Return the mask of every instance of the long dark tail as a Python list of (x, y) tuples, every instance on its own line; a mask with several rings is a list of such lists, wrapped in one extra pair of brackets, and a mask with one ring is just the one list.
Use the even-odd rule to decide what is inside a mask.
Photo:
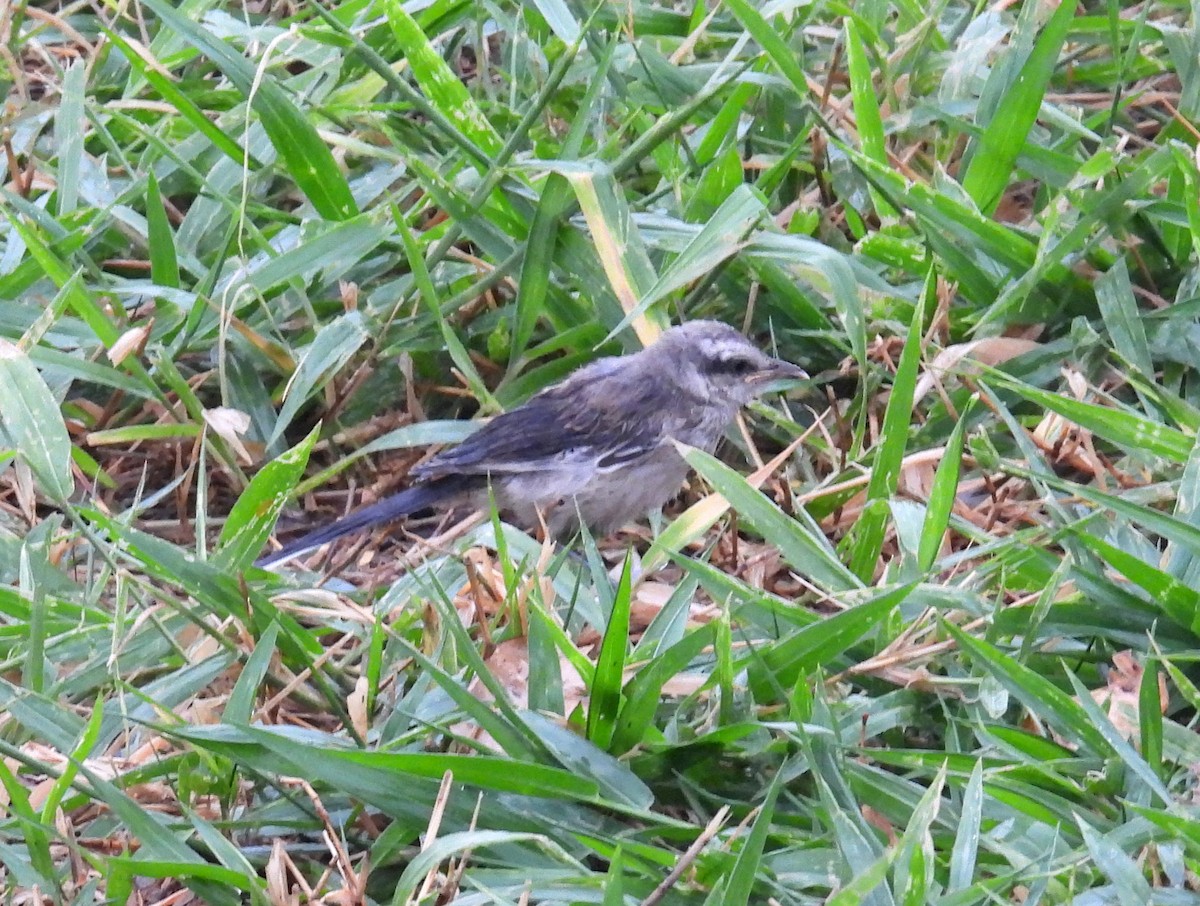
[(261, 568), (268, 568), (340, 538), (367, 528), (430, 509), (452, 507), (463, 500), (467, 490), (458, 478), (444, 478), (415, 486), (390, 496), (376, 503), (352, 512), (346, 516), (305, 535), (275, 552), (259, 558), (254, 564)]

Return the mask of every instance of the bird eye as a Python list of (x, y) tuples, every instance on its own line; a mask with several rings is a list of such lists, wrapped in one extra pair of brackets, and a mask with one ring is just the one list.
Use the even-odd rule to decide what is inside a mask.
[(738, 376), (745, 376), (757, 370), (756, 364), (747, 358), (735, 357), (725, 357), (717, 360), (714, 364), (714, 370), (725, 373)]

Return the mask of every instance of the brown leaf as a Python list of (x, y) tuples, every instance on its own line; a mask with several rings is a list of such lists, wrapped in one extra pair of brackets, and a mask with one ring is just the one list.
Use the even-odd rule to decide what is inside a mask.
[(1035, 341), (1016, 337), (987, 337), (979, 340), (947, 347), (936, 355), (918, 381), (914, 393), (914, 402), (921, 400), (950, 372), (967, 360), (990, 366), (994, 366), (1038, 347), (1042, 344)]

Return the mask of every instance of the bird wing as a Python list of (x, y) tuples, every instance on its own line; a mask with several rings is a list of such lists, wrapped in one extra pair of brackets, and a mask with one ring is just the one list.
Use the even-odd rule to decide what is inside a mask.
[(626, 388), (606, 370), (598, 375), (577, 374), (573, 378), (530, 399), (527, 403), (495, 418), (455, 448), (442, 452), (416, 471), (421, 478), (435, 478), (451, 474), (513, 474), (576, 469), (583, 466), (603, 472), (613, 470), (650, 453), (666, 441), (672, 407), (664, 401), (651, 399), (655, 391), (651, 384)]

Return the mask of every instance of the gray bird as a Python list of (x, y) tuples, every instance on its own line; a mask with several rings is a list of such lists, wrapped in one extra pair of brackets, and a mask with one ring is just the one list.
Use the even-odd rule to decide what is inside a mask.
[(650, 347), (627, 356), (602, 358), (583, 367), (515, 409), (494, 418), (458, 446), (440, 453), (414, 471), (416, 485), (312, 532), (256, 562), (268, 567), (362, 529), (430, 509), (487, 508), (490, 486), (499, 510), (517, 524), (533, 530), (542, 519), (555, 538), (569, 538), (582, 520), (594, 533), (605, 534), (665, 504), (681, 487), (689, 468), (672, 441), (712, 452), (740, 409), (778, 380), (808, 377), (801, 368), (763, 353), (729, 325), (713, 321), (695, 321), (669, 329)]

